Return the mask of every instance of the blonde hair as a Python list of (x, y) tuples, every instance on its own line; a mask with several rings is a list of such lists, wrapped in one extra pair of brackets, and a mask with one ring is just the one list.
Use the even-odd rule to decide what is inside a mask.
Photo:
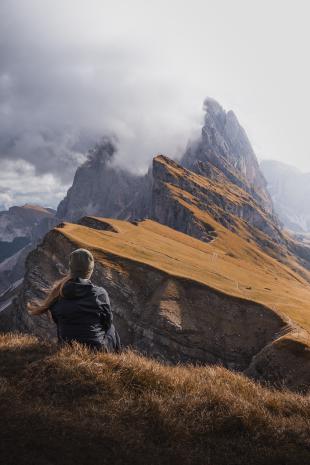
[(69, 274), (63, 278), (55, 283), (48, 293), (44, 300), (40, 301), (41, 300), (36, 300), (27, 303), (27, 309), (29, 314), (34, 315), (41, 315), (48, 312), (50, 308), (56, 301), (60, 297), (64, 295), (62, 293), (64, 285), (72, 278)]

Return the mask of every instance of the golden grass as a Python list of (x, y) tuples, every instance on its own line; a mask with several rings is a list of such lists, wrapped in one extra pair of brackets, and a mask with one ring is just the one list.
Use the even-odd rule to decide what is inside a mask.
[(305, 465), (310, 463), (310, 397), (270, 390), (220, 367), (166, 366), (128, 351), (120, 355), (93, 353), (80, 346), (68, 347), (58, 352), (54, 346), (40, 343), (33, 337), (6, 334), (0, 336), (0, 410), (2, 426), (0, 451), (1, 463), (8, 465), (59, 465), (84, 465), (89, 463), (108, 464), (215, 465), (288, 464)]
[(275, 311), (288, 317), (306, 330), (310, 330), (310, 285), (305, 279), (285, 265), (260, 250), (254, 242), (249, 242), (216, 223), (214, 219), (205, 212), (197, 212), (217, 231), (218, 237), (210, 243), (204, 243), (196, 239), (150, 220), (146, 220), (136, 225), (124, 221), (111, 219), (96, 219), (111, 224), (119, 232), (101, 231), (79, 225), (67, 223), (57, 231), (64, 235), (77, 246), (85, 247), (93, 251), (98, 261), (102, 262), (106, 266), (114, 266), (113, 259), (109, 260), (107, 256), (111, 254), (149, 265), (162, 270), (174, 276), (181, 276), (207, 285), (224, 293), (264, 304)]
[(233, 203), (241, 205), (244, 204), (250, 204), (254, 205), (253, 197), (244, 190), (231, 182), (224, 176), (222, 179), (223, 183), (219, 183), (217, 180), (213, 180), (190, 171), (166, 157), (162, 155), (158, 155), (155, 159), (157, 163), (160, 163), (166, 166), (169, 172), (177, 178), (181, 177), (189, 181), (200, 188), (205, 189), (209, 192), (213, 192), (225, 199), (229, 200)]

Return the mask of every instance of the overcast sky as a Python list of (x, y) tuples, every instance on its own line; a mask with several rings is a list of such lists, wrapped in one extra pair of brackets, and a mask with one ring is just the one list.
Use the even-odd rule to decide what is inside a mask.
[(0, 0), (0, 208), (29, 201), (55, 207), (71, 183), (76, 167), (83, 161), (86, 150), (103, 135), (114, 133), (119, 139), (118, 163), (135, 171), (145, 171), (155, 153), (163, 152), (172, 157), (182, 153), (189, 138), (194, 138), (200, 129), (203, 117), (202, 105), (205, 97), (210, 96), (219, 101), (225, 109), (232, 109), (246, 130), (259, 158), (272, 158), (293, 164), (303, 170), (310, 170), (310, 162), (308, 109), (310, 102), (310, 75), (309, 52), (310, 34), (308, 1), (260, 0), (111, 0)]

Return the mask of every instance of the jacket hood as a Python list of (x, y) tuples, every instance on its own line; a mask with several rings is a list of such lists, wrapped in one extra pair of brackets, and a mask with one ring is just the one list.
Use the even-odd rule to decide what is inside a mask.
[(86, 279), (78, 278), (74, 279), (72, 279), (67, 282), (64, 286), (62, 290), (62, 296), (67, 299), (71, 299), (80, 298), (84, 297), (92, 293), (93, 287), (93, 285), (90, 280)]

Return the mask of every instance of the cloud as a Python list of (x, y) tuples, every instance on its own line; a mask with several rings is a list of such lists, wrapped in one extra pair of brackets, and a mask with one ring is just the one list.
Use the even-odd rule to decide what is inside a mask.
[(65, 195), (68, 185), (60, 185), (58, 179), (52, 174), (37, 175), (34, 166), (23, 160), (0, 160), (0, 210), (7, 209), (14, 205), (23, 205), (27, 203), (36, 204), (48, 207), (55, 207)]
[[(158, 152), (163, 151), (173, 156), (185, 146), (191, 127), (186, 112), (178, 112), (177, 107), (182, 107), (182, 97), (177, 93), (175, 82), (160, 76), (147, 54), (147, 50), (139, 50), (138, 44), (126, 44), (123, 39), (108, 40), (101, 35), (92, 41), (91, 34), (78, 31), (69, 32), (67, 37), (63, 25), (57, 30), (51, 29), (47, 16), (40, 10), (40, 3), (33, 0), (23, 1), (4, 1), (1, 6), (1, 16), (11, 26), (2, 28), (0, 38), (0, 155), (2, 159), (17, 160), (22, 159), (33, 165), (36, 175), (49, 173), (58, 178), (60, 184), (66, 184), (72, 179), (77, 166), (84, 161), (87, 150), (104, 135), (116, 135), (119, 141), (116, 162), (132, 170), (142, 172), (146, 170), (152, 157)], [(47, 1), (51, 8), (51, 18), (54, 25), (57, 21), (55, 8)]]
[(199, 132), (202, 121), (202, 102), (207, 95), (214, 97), (227, 109), (233, 109), (248, 133), (261, 158), (268, 157), (294, 163), (305, 169), (310, 169), (308, 146), (309, 66), (306, 59), (309, 30), (307, 23), (309, 5), (302, 1), (300, 8), (284, 6), (283, 2), (262, 0), (255, 2), (197, 0), (193, 3), (184, 0), (159, 0), (120, 2), (113, 0), (0, 0), (0, 160), (8, 160), (18, 164), (21, 159), (34, 169), (31, 179), (51, 175), (60, 192), (71, 182), (77, 166), (84, 161), (87, 150), (104, 135), (115, 135), (119, 141), (115, 162), (136, 172), (146, 171), (152, 157), (161, 152), (173, 157), (182, 153), (189, 137)]

